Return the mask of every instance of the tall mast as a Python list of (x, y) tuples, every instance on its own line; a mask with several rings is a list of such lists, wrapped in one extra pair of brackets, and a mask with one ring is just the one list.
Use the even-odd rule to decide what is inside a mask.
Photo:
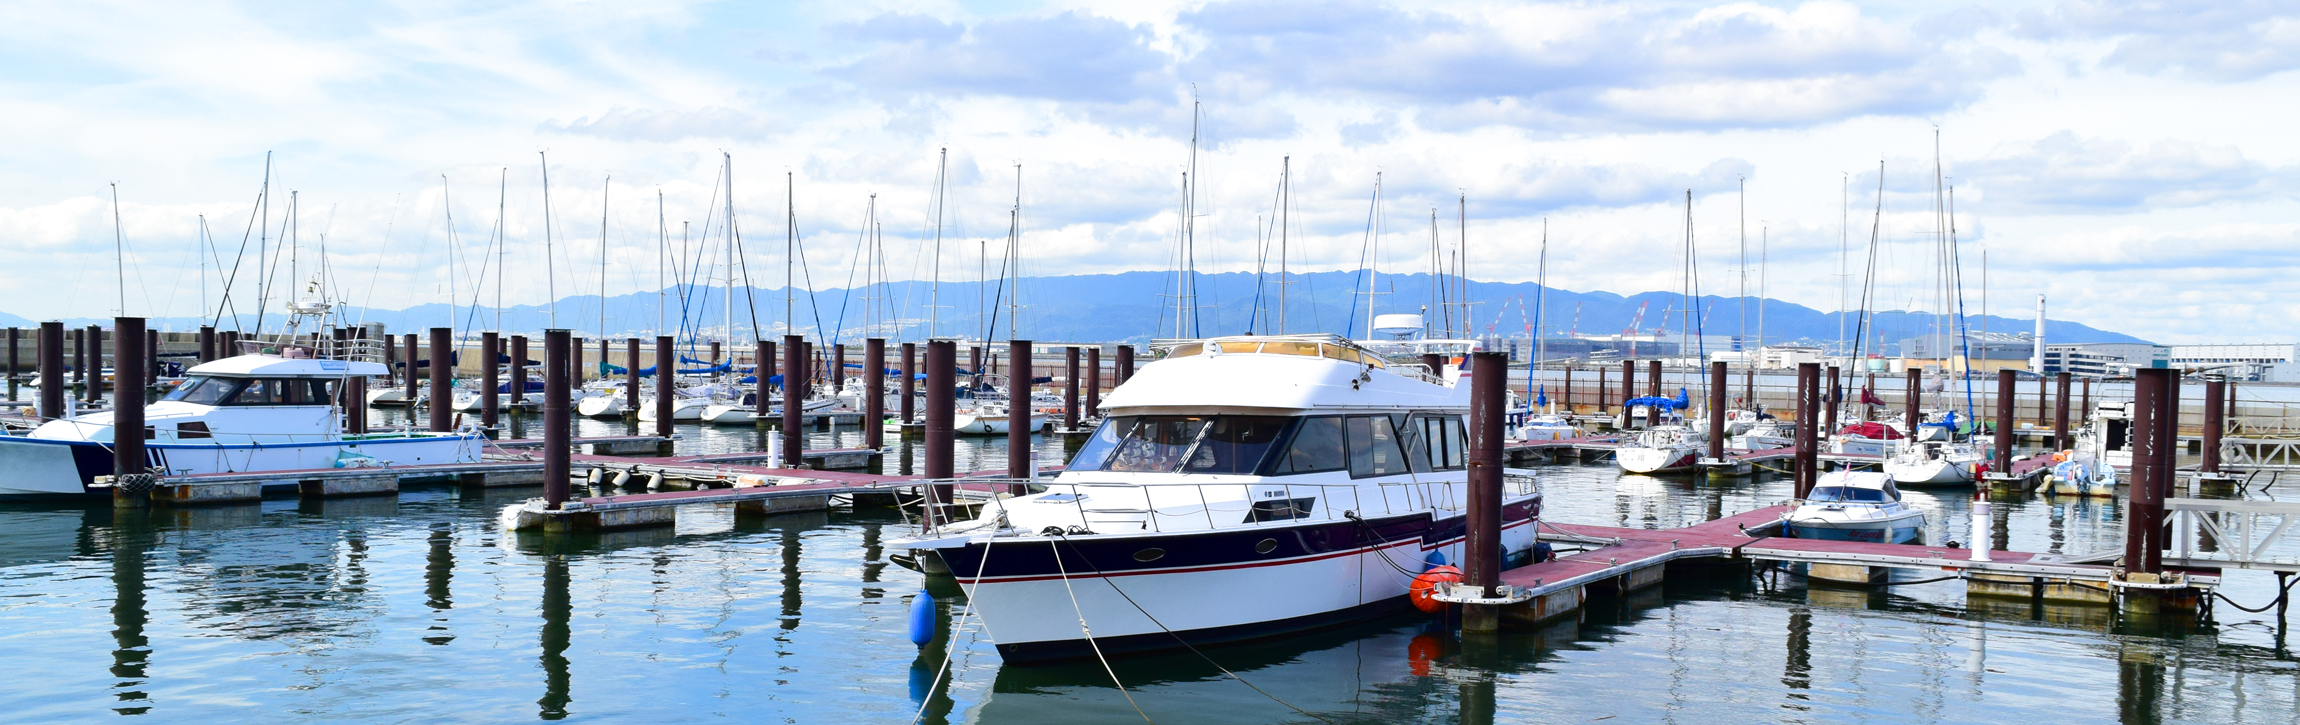
[(495, 320), (493, 328), (499, 332), (503, 330), (502, 323), (503, 304), (502, 299), (502, 281), (505, 276), (503, 266), (507, 258), (507, 241), (504, 237), (507, 185), (507, 167), (502, 167), (499, 171), (499, 198), (498, 219), (494, 230), (497, 259)]
[(126, 293), (124, 266), (124, 233), (122, 232), (117, 189), (117, 183), (113, 182), (111, 186), (113, 201), (113, 208), (115, 219), (115, 251), (119, 306), (117, 314), (122, 317), (126, 316), (125, 307)]
[(259, 256), (257, 274), (259, 290), (258, 315), (253, 334), (260, 339), (264, 319), (268, 306), (269, 276), (268, 272), (269, 266), (268, 234), (269, 228), (269, 183), (271, 175), (271, 152), (267, 151), (263, 187), (259, 197), (260, 214), (262, 221), (259, 231)]
[(947, 163), (947, 147), (939, 150), (937, 177), (932, 197), (934, 223), (933, 228), (933, 278), (930, 294), (930, 339), (939, 337), (939, 306), (941, 248), (944, 199), (945, 191), (944, 186)]
[(655, 333), (659, 335), (666, 325), (667, 280), (664, 273), (668, 262), (667, 229), (667, 220), (664, 211), (664, 195), (659, 186), (658, 191), (658, 258), (657, 262), (658, 284), (658, 319)]
[(1365, 337), (1369, 339), (1373, 338), (1376, 296), (1378, 287), (1378, 264), (1380, 257), (1381, 211), (1381, 172), (1377, 171), (1375, 181), (1372, 208), (1369, 212), (1370, 238), (1371, 242), (1367, 260), (1368, 280), (1366, 292), (1367, 304)]
[(1280, 309), (1278, 334), (1283, 335), (1288, 333), (1288, 303), (1290, 282), (1288, 268), (1288, 247), (1290, 228), (1290, 156), (1286, 156), (1282, 162), (1280, 220), (1280, 282), (1279, 305)]
[(1019, 315), (1020, 243), (1022, 224), (1021, 208), (1022, 164), (1015, 163), (1016, 179), (1014, 206), (1008, 247), (1007, 280), (1012, 287), (1008, 294), (1008, 322), (1012, 336), (1019, 339), (1022, 335), (1019, 325)]
[(1740, 315), (1739, 343), (1746, 349), (1741, 357), (1744, 364), (1751, 364), (1746, 347), (1748, 340), (1748, 320), (1746, 238), (1746, 180), (1743, 176), (1738, 183), (1738, 215), (1737, 229), (1739, 253), (1738, 288)]
[(548, 321), (551, 328), (558, 328), (556, 320), (555, 258), (549, 197), (547, 152), (539, 151), (543, 192), (544, 224), (546, 239), (546, 255), (544, 260), (547, 273), (547, 296), (549, 300)]
[[(607, 338), (606, 324), (608, 247), (609, 192), (611, 188), (611, 174), (603, 180), (602, 191), (602, 209), (600, 247), (600, 285), (598, 293), (600, 301), (598, 333), (602, 341)], [(603, 358), (600, 363), (606, 363)]]

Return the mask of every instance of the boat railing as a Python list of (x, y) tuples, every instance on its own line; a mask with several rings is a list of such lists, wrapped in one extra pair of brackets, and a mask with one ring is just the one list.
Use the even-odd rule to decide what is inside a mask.
[[(1060, 483), (1022, 479), (966, 478), (922, 482), (963, 486), (988, 486), (992, 493), (981, 502), (1004, 516), (1011, 496), (998, 494), (1018, 486), (1042, 487), (1046, 493), (1069, 493), (1069, 498), (1042, 498), (1032, 505), (1070, 504), (1087, 530), (1114, 533), (1096, 525), (1130, 526), (1160, 533), (1171, 527), (1181, 532), (1291, 524), (1305, 520), (1344, 521), (1356, 516), (1384, 516), (1421, 511), (1457, 512), (1466, 509), (1465, 484), (1461, 480), (1323, 484), (1273, 481), (1230, 483)], [(1539, 493), (1538, 479), (1527, 469), (1504, 469), (1502, 485), (1504, 499)], [(937, 532), (941, 526), (929, 524), (927, 533)], [(950, 516), (935, 516), (934, 521), (946, 521)]]
[(347, 339), (317, 338), (299, 338), (288, 340), (243, 339), (236, 341), (239, 355), (273, 355), (293, 359), (324, 359), (384, 363), (387, 341), (361, 338)]

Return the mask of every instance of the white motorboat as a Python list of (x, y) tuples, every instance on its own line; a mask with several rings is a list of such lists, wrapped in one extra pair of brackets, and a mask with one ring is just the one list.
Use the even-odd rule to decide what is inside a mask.
[(1744, 431), (1736, 434), (1726, 442), (1726, 447), (1739, 450), (1771, 450), (1795, 446), (1796, 424), (1771, 418), (1765, 418)]
[[(674, 396), (672, 400), (672, 421), (692, 421), (701, 419), (703, 411), (712, 404), (711, 398)], [(642, 421), (654, 421), (658, 419), (656, 398), (651, 396), (642, 399), (637, 418)]]
[(607, 388), (576, 402), (576, 414), (586, 417), (601, 418), (613, 418), (623, 416), (627, 411), (627, 401), (625, 391), (620, 388)]
[(1921, 540), (1925, 519), (1924, 513), (1905, 504), (1889, 475), (1880, 472), (1841, 470), (1820, 475), (1810, 495), (1800, 501), (1783, 519), (1784, 530), (1792, 538), (1890, 543), (1914, 543)]
[[(953, 417), (953, 433), (959, 435), (1005, 435), (1010, 429), (1009, 409), (1003, 403), (982, 403), (969, 410), (956, 411)], [(1047, 414), (1031, 411), (1029, 418), (1029, 430), (1034, 433), (1043, 431), (1051, 424)]]
[(1836, 455), (1849, 455), (1870, 456), (1882, 458), (1891, 455), (1901, 447), (1906, 435), (1897, 428), (1885, 422), (1870, 421), (1847, 424), (1828, 438), (1827, 452)]
[(368, 406), (375, 407), (403, 406), (408, 404), (404, 388), (395, 386), (376, 388), (372, 387), (366, 395)]
[(1524, 417), (1523, 422), (1510, 429), (1511, 441), (1550, 441), (1574, 439), (1583, 437), (1587, 434), (1563, 415), (1553, 414), (1541, 414)]
[[(338, 391), (348, 378), (385, 375), (387, 368), (379, 363), (314, 358), (312, 349), (285, 343), (264, 343), (282, 354), (244, 354), (195, 366), (188, 380), (146, 410), (148, 464), (166, 476), (211, 473), (288, 470), (376, 464), (410, 465), (478, 461), (485, 438), (473, 431), (445, 433), (401, 432), (352, 435), (344, 433), (344, 410), (336, 404)], [(113, 439), (112, 414), (104, 411), (47, 422), (24, 436), (0, 436), (1, 496), (83, 494), (94, 479), (115, 474), (109, 444)]]
[(1920, 441), (1905, 445), (1883, 463), (1884, 472), (1890, 475), (1897, 485), (1905, 487), (1951, 487), (1972, 485), (1977, 478), (1977, 468), (1986, 456), (1970, 444), (1947, 443), (1935, 441)]
[(1763, 417), (1758, 411), (1742, 409), (1727, 410), (1725, 417), (1728, 439), (1741, 436), (1765, 422), (1773, 419)]
[[(726, 425), (754, 425), (759, 419), (754, 394), (747, 394), (740, 399), (729, 402), (717, 402), (707, 405), (700, 414), (700, 420), (707, 423)], [(805, 401), (801, 406), (801, 412), (810, 414), (828, 409), (839, 404), (837, 398), (818, 398)], [(770, 397), (768, 419), (779, 420), (781, 415), (781, 399)]]
[(1678, 424), (1655, 427), (1629, 434), (1615, 452), (1616, 463), (1626, 472), (1645, 474), (1689, 470), (1696, 467), (1699, 458), (1706, 449), (1708, 438), (1706, 432)]
[[(1383, 359), (1336, 335), (1234, 337), (1178, 343), (1104, 398), (1109, 417), (1041, 493), (983, 499), (978, 517), (931, 527), (887, 546), (911, 551), (913, 566), (957, 578), (1003, 658), (1010, 662), (1047, 661), (1258, 638), (1381, 615), (1406, 607), (1409, 584), (1435, 559), (1459, 560), (1467, 494), (1464, 427), (1472, 375), (1450, 365), (1433, 376), (1392, 373)], [(1503, 553), (1521, 555), (1533, 547), (1541, 497), (1530, 476), (1506, 475), (1501, 515)]]

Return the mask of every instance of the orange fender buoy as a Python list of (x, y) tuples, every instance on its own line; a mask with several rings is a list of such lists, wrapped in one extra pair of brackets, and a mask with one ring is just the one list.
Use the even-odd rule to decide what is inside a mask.
[(1457, 583), (1463, 580), (1462, 572), (1458, 568), (1451, 566), (1436, 566), (1415, 577), (1409, 588), (1409, 599), (1418, 610), (1433, 614), (1445, 612), (1449, 604), (1432, 598), (1437, 583)]

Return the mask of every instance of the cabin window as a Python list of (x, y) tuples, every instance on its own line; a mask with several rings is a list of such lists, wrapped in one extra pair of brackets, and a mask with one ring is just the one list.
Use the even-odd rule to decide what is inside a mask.
[(162, 400), (175, 401), (204, 405), (220, 405), (245, 381), (241, 379), (206, 376), (195, 376), (180, 384)]
[(1278, 521), (1306, 518), (1314, 506), (1315, 496), (1311, 497), (1271, 499), (1254, 502), (1246, 519), (1247, 523)]
[(1398, 443), (1398, 437), (1389, 416), (1352, 416), (1345, 421), (1351, 473), (1354, 478), (1403, 474), (1407, 472), (1407, 466)]
[(1806, 499), (1815, 502), (1868, 502), (1881, 503), (1887, 501), (1886, 494), (1883, 490), (1840, 486), (1816, 487)]
[(1275, 466), (1274, 475), (1297, 474), (1341, 470), (1345, 468), (1347, 461), (1342, 417), (1315, 417), (1300, 419), (1286, 454)]
[(2105, 450), (2124, 450), (2128, 444), (2128, 433), (2130, 425), (2128, 420), (2110, 418), (2106, 420), (2106, 442)]
[(1416, 461), (1417, 471), (1423, 459), (1427, 461), (1428, 470), (1437, 471), (1459, 470), (1466, 467), (1464, 427), (1460, 416), (1445, 415), (1441, 416), (1422, 416), (1414, 419), (1413, 429), (1419, 439), (1414, 445), (1427, 457)]
[(206, 422), (185, 422), (177, 424), (176, 431), (176, 438), (180, 440), (199, 439), (206, 439), (213, 438)]
[(1217, 416), (1205, 428), (1202, 438), (1182, 472), (1217, 474), (1252, 474), (1260, 470), (1263, 462), (1276, 446), (1289, 422), (1289, 418), (1269, 416)]
[(235, 395), (230, 398), (223, 404), (237, 406), (263, 406), (268, 405), (301, 406), (328, 405), (331, 399), (326, 380), (302, 378), (258, 378), (248, 380), (246, 385)]
[(1260, 349), (1263, 354), (1279, 354), (1303, 356), (1318, 356), (1319, 344), (1312, 342), (1265, 342)]
[(1168, 359), (1198, 355), (1202, 352), (1203, 344), (1194, 342), (1174, 346), (1168, 350), (1162, 359)]
[(1255, 353), (1260, 343), (1252, 342), (1221, 342), (1217, 345), (1222, 353)]
[(1066, 470), (1099, 470), (1117, 472), (1172, 472), (1178, 469), (1208, 423), (1209, 417), (1189, 416), (1123, 416), (1106, 421), (1073, 458)]

